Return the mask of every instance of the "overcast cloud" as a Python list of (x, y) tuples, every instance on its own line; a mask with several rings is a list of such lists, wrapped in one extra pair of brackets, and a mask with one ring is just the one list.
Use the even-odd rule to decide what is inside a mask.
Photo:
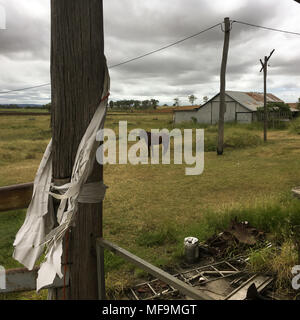
[[(110, 66), (156, 49), (202, 30), (223, 21), (224, 17), (228, 16), (233, 20), (238, 20), (269, 27), (300, 32), (300, 5), (292, 0), (163, 0), (104, 0), (105, 52)], [(146, 99), (157, 98), (162, 103), (172, 104), (174, 98), (179, 97), (182, 105), (188, 104), (187, 95), (194, 94), (199, 98), (197, 102), (201, 103), (204, 96), (214, 96), (219, 90), (219, 79), (223, 42), (223, 34), (219, 26), (205, 33), (166, 50), (111, 70), (111, 95), (112, 100), (127, 99)], [(273, 32), (233, 23), (228, 64), (227, 89), (245, 91), (263, 91), (263, 82), (259, 60), (270, 53), (271, 49), (276, 49), (270, 63), (268, 86), (270, 91), (287, 102), (296, 102), (300, 94), (300, 36)], [(50, 82), (50, 0), (0, 0), (0, 6), (4, 7), (6, 12), (6, 30), (0, 30), (0, 91), (6, 91)], [(46, 103), (50, 101), (50, 86), (24, 92), (0, 95), (0, 103)]]

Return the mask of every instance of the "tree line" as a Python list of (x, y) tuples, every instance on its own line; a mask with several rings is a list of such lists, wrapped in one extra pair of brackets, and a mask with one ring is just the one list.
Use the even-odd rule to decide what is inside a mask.
[(159, 100), (154, 99), (146, 100), (140, 101), (142, 100), (135, 100), (131, 99), (129, 100), (119, 100), (115, 101), (111, 100), (109, 103), (109, 107), (112, 109), (121, 109), (125, 110), (138, 109), (155, 109), (158, 107), (159, 101)]

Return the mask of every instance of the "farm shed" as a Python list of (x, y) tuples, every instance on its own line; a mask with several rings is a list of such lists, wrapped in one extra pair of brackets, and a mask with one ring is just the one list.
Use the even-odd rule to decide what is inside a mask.
[(299, 111), (298, 107), (298, 103), (286, 103), (289, 105), (291, 112), (292, 110), (293, 117), (295, 117), (299, 116), (300, 109)]
[[(243, 123), (250, 123), (256, 119), (256, 112), (258, 107), (263, 107), (264, 103), (264, 97), (263, 93), (232, 91), (226, 91), (226, 103), (225, 122), (231, 122), (235, 121)], [(180, 123), (195, 120), (199, 123), (208, 124), (217, 124), (219, 117), (220, 93), (219, 93), (203, 105), (194, 109), (186, 110), (174, 110), (174, 123)], [(266, 95), (268, 102), (284, 102), (271, 93), (270, 93)]]

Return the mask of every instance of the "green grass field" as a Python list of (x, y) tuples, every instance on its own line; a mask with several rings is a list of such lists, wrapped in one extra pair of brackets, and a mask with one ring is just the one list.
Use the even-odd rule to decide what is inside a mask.
[[(259, 125), (244, 125), (228, 124), (225, 128), (225, 140), (226, 148), (223, 156), (217, 157), (215, 150), (217, 131), (217, 126), (205, 126), (205, 172), (200, 176), (185, 176), (185, 165), (153, 165), (145, 166), (119, 165), (107, 165), (104, 169), (105, 184), (109, 186), (104, 205), (104, 237), (158, 266), (163, 267), (175, 265), (181, 261), (183, 252), (183, 239), (187, 236), (196, 236), (202, 241), (216, 232), (222, 231), (233, 217), (249, 221), (253, 226), (269, 233), (273, 241), (288, 248), (289, 257), (270, 264), (275, 258), (260, 250), (251, 252), (253, 270), (264, 268), (277, 274), (280, 269), (288, 270), (296, 264), (296, 256), (292, 238), (292, 227), (300, 223), (300, 201), (294, 198), (291, 193), (292, 188), (300, 185), (300, 147), (299, 122), (297, 120), (286, 129), (270, 131), (268, 144), (262, 142), (262, 130)], [(38, 166), (51, 134), (49, 126), (50, 117), (0, 117), (0, 186), (15, 184), (33, 181)], [(25, 211), (0, 213), (0, 264), (7, 268), (20, 267), (11, 257), (14, 237), (25, 217)], [(143, 277), (144, 273), (107, 252), (105, 256), (108, 288), (111, 298), (139, 277)], [(116, 129), (120, 120), (127, 120), (129, 129), (137, 128), (152, 129), (173, 128), (171, 114), (130, 114), (108, 115), (106, 127)], [(290, 275), (286, 272), (280, 275), (280, 289), (288, 290)], [(178, 128), (202, 128), (197, 124), (182, 124)], [(15, 298), (45, 298), (29, 294), (12, 297)]]

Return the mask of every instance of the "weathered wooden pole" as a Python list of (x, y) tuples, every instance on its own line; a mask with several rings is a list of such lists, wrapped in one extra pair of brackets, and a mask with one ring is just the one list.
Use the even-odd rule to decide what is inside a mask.
[[(70, 180), (77, 149), (83, 135), (100, 101), (103, 88), (103, 82), (105, 71), (103, 24), (103, 15), (102, 0), (51, 0), (51, 66), (52, 100), (53, 169), (53, 180), (56, 185), (62, 185)], [(64, 242), (63, 264), (67, 266), (70, 276), (70, 286), (65, 289), (56, 290), (56, 299), (69, 299), (73, 300), (86, 299), (91, 300), (98, 299), (97, 276), (97, 263), (95, 242), (96, 238), (102, 236), (102, 204), (79, 204), (76, 220), (76, 226), (71, 228)], [(103, 168), (95, 162), (94, 171), (88, 182), (92, 182), (102, 180), (103, 174)]]
[(269, 57), (265, 56), (264, 63), (264, 141), (267, 142), (267, 137), (268, 123), (268, 119), (267, 102), (267, 72), (268, 58)]
[(268, 123), (268, 119), (267, 100), (267, 80), (268, 66), (268, 62), (275, 51), (275, 49), (273, 49), (270, 54), (269, 57), (265, 56), (264, 61), (260, 60), (262, 67), (260, 72), (264, 71), (264, 142), (267, 142), (267, 137)]
[(220, 99), (219, 116), (218, 139), (217, 153), (218, 155), (222, 155), (224, 150), (224, 117), (226, 110), (226, 104), (225, 100), (226, 96), (226, 73), (228, 56), (230, 36), (231, 27), (230, 26), (230, 20), (227, 16), (224, 20), (225, 27), (224, 34), (224, 42), (222, 62), (221, 69), (220, 93)]

